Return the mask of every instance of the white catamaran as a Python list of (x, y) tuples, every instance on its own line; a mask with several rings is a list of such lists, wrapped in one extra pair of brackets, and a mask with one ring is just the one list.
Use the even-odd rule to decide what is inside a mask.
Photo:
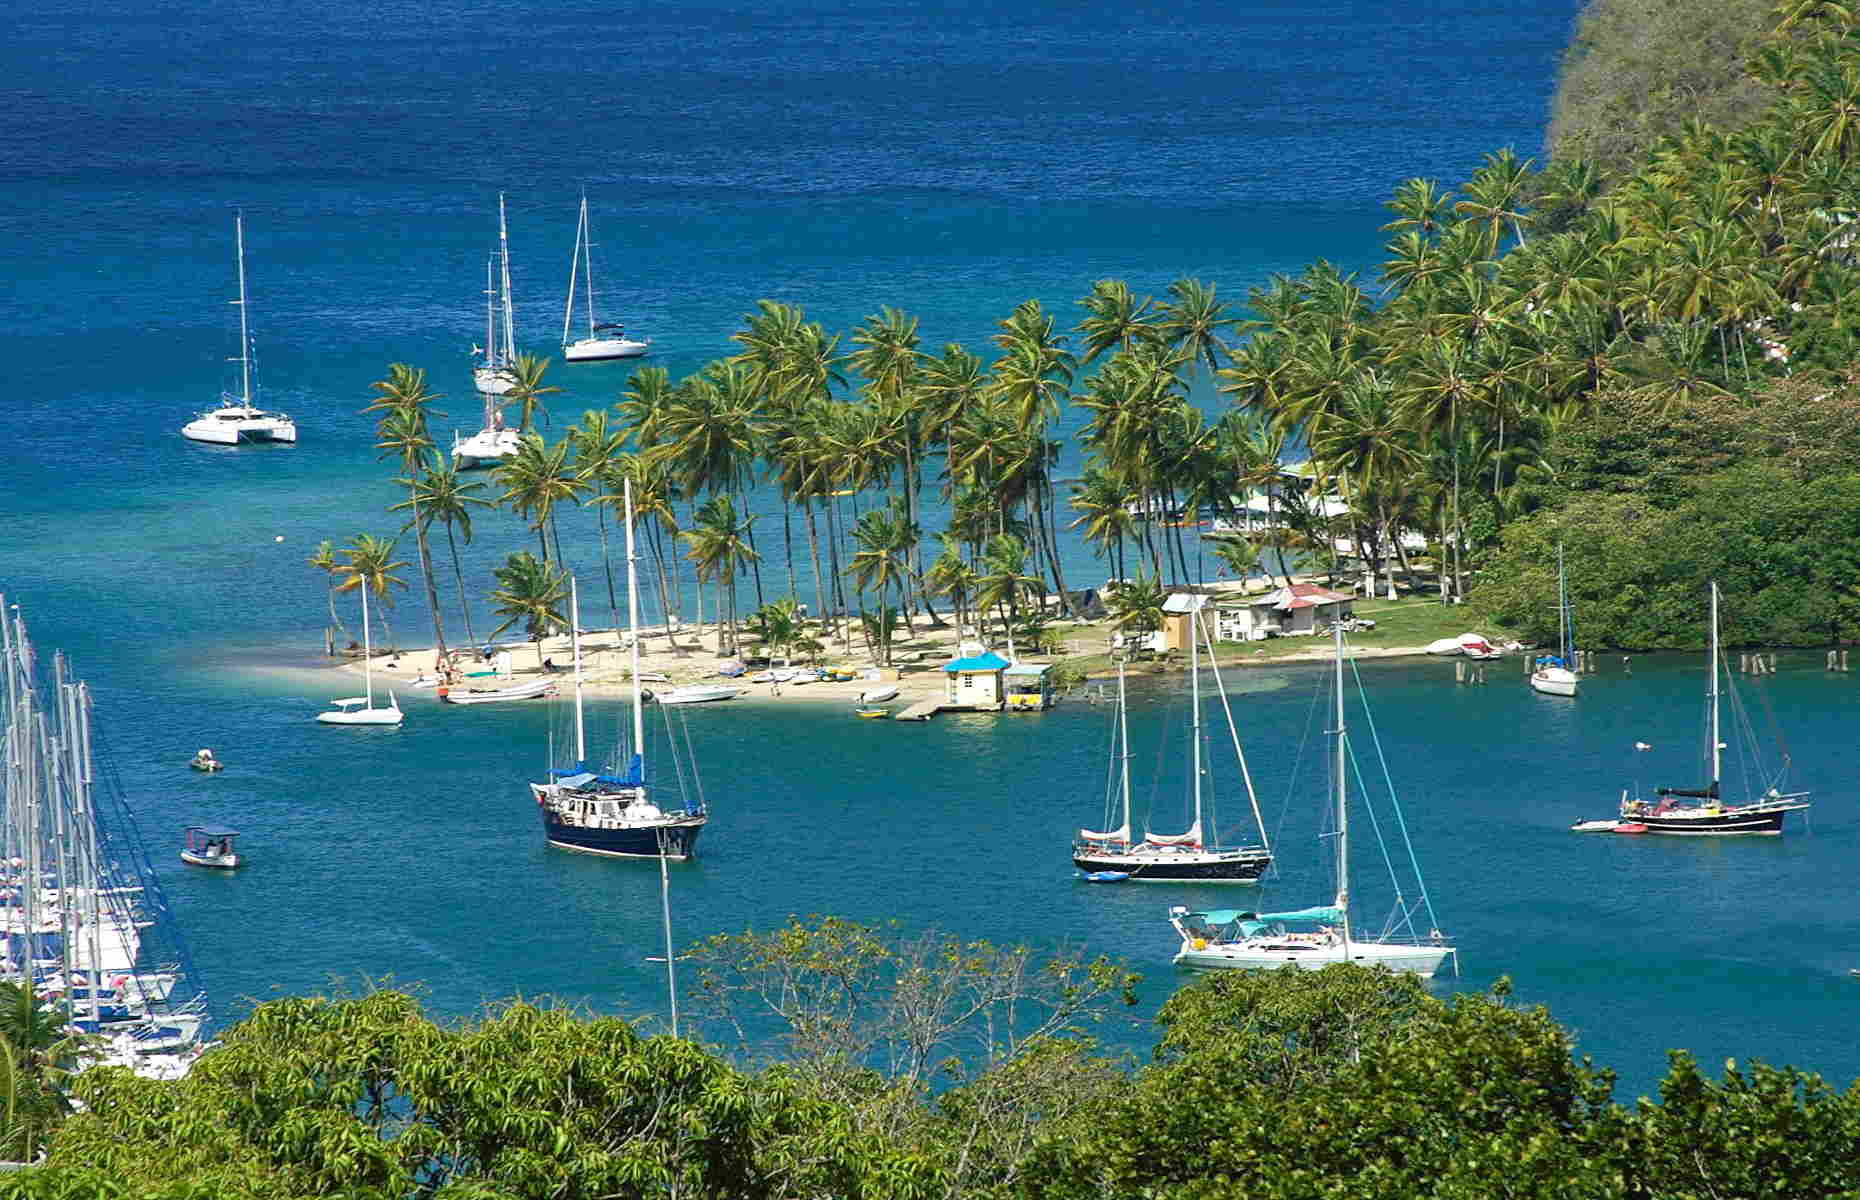
[(317, 714), (316, 720), (323, 723), (345, 725), (400, 725), (405, 718), (392, 691), (386, 706), (376, 707), (373, 699), (372, 680), (372, 651), (369, 625), (368, 588), (365, 580), (361, 587), (364, 645), (364, 658), (365, 696), (331, 700), (332, 709)]
[(237, 397), (222, 392), (220, 407), (201, 413), (181, 429), (183, 436), (194, 441), (226, 445), (256, 442), (296, 443), (297, 430), (293, 419), (284, 413), (262, 410), (254, 405), (252, 360), (243, 240), (243, 212), (235, 215), (239, 298), (231, 302), (240, 309), (240, 354), (236, 360), (241, 364), (241, 391)]
[(1198, 595), (1171, 596), (1164, 608), (1189, 614), (1191, 649), (1190, 752), (1194, 817), (1186, 832), (1174, 835), (1148, 834), (1133, 843), (1128, 736), (1123, 664), (1120, 658), (1116, 735), (1113, 742), (1121, 781), (1108, 806), (1115, 810), (1121, 797), (1121, 824), (1109, 831), (1080, 829), (1073, 850), (1073, 865), (1092, 879), (1112, 879), (1123, 877), (1144, 882), (1255, 883), (1273, 861), (1247, 764), (1217, 665), (1212, 668), (1239, 768), (1260, 835), (1259, 846), (1222, 847), (1205, 837), (1199, 651), (1206, 639), (1211, 663), (1214, 659), (1211, 637), (1201, 616), (1207, 597)]
[[(1263, 913), (1223, 910), (1192, 911), (1183, 906), (1172, 907), (1169, 920), (1182, 940), (1174, 962), (1198, 968), (1263, 969), (1291, 966), (1310, 970), (1345, 962), (1431, 977), (1456, 950), (1434, 925), (1430, 901), (1417, 878), (1418, 902), (1406, 902), (1397, 883), (1393, 916), (1378, 937), (1363, 938), (1353, 926), (1350, 913), (1350, 836), (1347, 772), (1352, 760), (1344, 707), (1344, 639), (1340, 626), (1334, 632), (1336, 660), (1331, 799), (1334, 803), (1337, 889), (1331, 904), (1285, 912)], [(1431, 930), (1425, 937), (1415, 934), (1414, 916), (1425, 915)], [(1406, 839), (1406, 822), (1398, 822)]]
[[(622, 324), (598, 322), (595, 315), (594, 286), (592, 281), (591, 240), (587, 197), (584, 193), (581, 200), (575, 250), (571, 260), (571, 272), (565, 308), (562, 343), (565, 360), (569, 362), (603, 361), (638, 357), (648, 354), (651, 339), (642, 341), (625, 337)], [(582, 283), (586, 299), (587, 337), (570, 340), (578, 277)]]

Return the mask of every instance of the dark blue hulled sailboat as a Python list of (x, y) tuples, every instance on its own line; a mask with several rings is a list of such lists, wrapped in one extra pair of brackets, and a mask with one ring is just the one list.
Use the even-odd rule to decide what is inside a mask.
[(687, 799), (683, 810), (665, 810), (651, 800), (645, 774), (642, 698), (639, 683), (637, 572), (630, 481), (626, 489), (629, 626), (632, 636), (632, 719), (634, 752), (624, 773), (604, 774), (587, 767), (578, 617), (578, 598), (570, 599), (575, 668), (575, 765), (551, 770), (548, 782), (530, 784), (549, 844), (564, 849), (608, 856), (686, 859), (694, 855), (697, 838), (709, 818), (700, 795)]

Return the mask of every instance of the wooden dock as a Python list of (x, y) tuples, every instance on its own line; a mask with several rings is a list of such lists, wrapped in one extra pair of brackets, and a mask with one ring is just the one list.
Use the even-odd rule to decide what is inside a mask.
[(928, 699), (913, 704), (897, 714), (893, 719), (901, 721), (927, 721), (943, 707), (943, 701), (935, 699)]

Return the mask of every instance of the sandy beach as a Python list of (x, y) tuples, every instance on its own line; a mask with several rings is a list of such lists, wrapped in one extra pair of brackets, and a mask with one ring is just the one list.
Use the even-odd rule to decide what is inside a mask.
[[(939, 629), (918, 616), (914, 637), (900, 628), (894, 641), (890, 666), (876, 664), (860, 638), (824, 637), (816, 626), (809, 633), (826, 646), (819, 663), (856, 674), (852, 681), (750, 682), (765, 668), (760, 645), (739, 629), (743, 655), (716, 656), (716, 625), (680, 625), (669, 638), (663, 626), (641, 630), (638, 666), (647, 689), (706, 682), (734, 682), (747, 698), (853, 703), (866, 690), (891, 682), (899, 689), (893, 704), (902, 706), (941, 696), (944, 686), (943, 665), (956, 657), (961, 640), (954, 614), (945, 612)], [(454, 647), (454, 662), (463, 664), (463, 687), (491, 688), (553, 675), (569, 683), (574, 655), (568, 635), (546, 637), (539, 648), (531, 641), (498, 641), (490, 661), (481, 657), (479, 648)], [(582, 631), (583, 686), (590, 696), (620, 697), (630, 694), (632, 655), (626, 630), (603, 629)], [(1087, 680), (1114, 676), (1110, 656), (1112, 622), (1056, 620), (1048, 623), (1064, 652), (1055, 655), (1020, 653), (1021, 659), (1071, 664)], [(1268, 644), (1220, 644), (1217, 659), (1220, 666), (1268, 666), (1330, 659), (1329, 638), (1303, 636), (1272, 639)], [(377, 678), (403, 688), (435, 671), (435, 651), (429, 648), (376, 655), (372, 665)], [(1421, 656), (1431, 635), (1412, 644), (1352, 645), (1354, 656), (1365, 658)], [(1133, 662), (1126, 669), (1134, 676), (1186, 670), (1186, 658)], [(1240, 594), (1270, 590), (1257, 579), (1244, 585), (1231, 581), (1207, 585), (1212, 591)], [(1357, 603), (1363, 616), (1387, 612), (1391, 603), (1366, 600)], [(741, 661), (751, 669), (731, 681), (720, 675), (718, 668)], [(1427, 601), (1416, 599), (1398, 603), (1406, 611), (1436, 611)], [(1006, 657), (1009, 647), (999, 637), (990, 639), (990, 648)], [(361, 673), (358, 657), (339, 664), (338, 669)], [(496, 666), (507, 655), (509, 679), (497, 675)]]

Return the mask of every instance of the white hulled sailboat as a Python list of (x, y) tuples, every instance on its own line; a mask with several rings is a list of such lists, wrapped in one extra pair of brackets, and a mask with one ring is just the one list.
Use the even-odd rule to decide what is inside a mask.
[[(597, 322), (595, 313), (591, 258), (591, 235), (586, 193), (581, 198), (575, 250), (571, 260), (571, 272), (565, 309), (562, 343), (565, 360), (569, 362), (604, 361), (644, 356), (650, 349), (650, 339), (643, 341), (624, 337), (624, 328), (621, 324)], [(571, 340), (571, 328), (578, 275), (582, 282), (586, 297), (587, 337)]]
[(284, 413), (262, 410), (254, 405), (252, 360), (243, 241), (243, 212), (236, 215), (236, 252), (238, 268), (239, 299), (233, 302), (240, 310), (240, 338), (241, 390), (238, 397), (223, 392), (221, 407), (201, 413), (181, 429), (183, 436), (191, 440), (227, 445), (255, 442), (296, 443), (297, 430), (293, 419)]
[(1529, 679), (1532, 689), (1543, 694), (1572, 697), (1577, 694), (1579, 680), (1575, 670), (1572, 610), (1568, 595), (1563, 546), (1558, 544), (1558, 592), (1559, 638), (1557, 657), (1543, 656), (1537, 659)]
[(481, 351), (484, 361), (474, 368), (474, 383), (478, 391), (490, 395), (507, 394), (517, 382), (514, 370), (516, 356), (505, 195), (499, 194), (499, 258), (502, 269), (494, 278), (490, 264), (487, 268), (487, 323), (486, 342)]
[(372, 679), (372, 653), (368, 599), (368, 587), (365, 580), (361, 586), (364, 644), (365, 696), (331, 700), (332, 710), (319, 713), (316, 719), (323, 723), (346, 725), (400, 725), (405, 718), (392, 691), (386, 707), (376, 707), (373, 700)]
[(1340, 626), (1334, 633), (1336, 655), (1332, 798), (1334, 804), (1337, 890), (1331, 904), (1285, 912), (1261, 913), (1226, 910), (1191, 911), (1182, 905), (1170, 909), (1170, 921), (1182, 940), (1174, 962), (1199, 968), (1266, 969), (1291, 966), (1310, 970), (1345, 962), (1431, 977), (1455, 949), (1435, 928), (1424, 938), (1414, 934), (1413, 918), (1418, 910), (1432, 922), (1431, 905), (1422, 887), (1418, 903), (1410, 907), (1397, 887), (1394, 915), (1380, 936), (1362, 939), (1353, 928), (1350, 913), (1350, 835), (1347, 773), (1351, 760), (1344, 706), (1344, 639)]

